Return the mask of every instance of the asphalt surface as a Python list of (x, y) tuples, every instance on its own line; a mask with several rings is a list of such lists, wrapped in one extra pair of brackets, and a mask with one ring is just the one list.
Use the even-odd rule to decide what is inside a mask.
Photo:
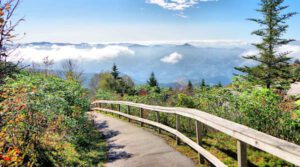
[(102, 133), (108, 144), (108, 163), (104, 166), (111, 167), (195, 167), (194, 163), (188, 158), (177, 151), (171, 147), (162, 139), (157, 136), (134, 125), (124, 121), (101, 114), (94, 112), (90, 113), (94, 120), (97, 127)]

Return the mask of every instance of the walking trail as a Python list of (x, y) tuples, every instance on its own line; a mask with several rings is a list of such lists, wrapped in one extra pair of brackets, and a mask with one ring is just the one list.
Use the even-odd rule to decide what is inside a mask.
[(164, 140), (153, 134), (145, 130), (127, 122), (114, 118), (95, 112), (90, 113), (94, 120), (97, 127), (100, 130), (108, 144), (108, 163), (104, 166), (111, 167), (195, 167), (194, 163), (188, 158), (178, 152), (174, 149), (169, 146)]

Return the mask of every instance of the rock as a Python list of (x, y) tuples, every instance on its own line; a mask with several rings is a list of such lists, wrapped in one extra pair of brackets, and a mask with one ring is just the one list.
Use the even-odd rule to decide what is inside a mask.
[(300, 95), (300, 82), (297, 82), (292, 84), (290, 89), (287, 93), (288, 95), (293, 96)]

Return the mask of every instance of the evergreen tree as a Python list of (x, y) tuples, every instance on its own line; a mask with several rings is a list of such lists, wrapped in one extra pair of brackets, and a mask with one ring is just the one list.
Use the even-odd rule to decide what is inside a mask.
[(116, 65), (115, 63), (112, 68), (112, 70), (111, 74), (115, 80), (119, 79), (119, 74), (120, 74)]
[(192, 82), (189, 80), (187, 87), (187, 91), (190, 93), (192, 93), (194, 89), (193, 86)]
[(147, 80), (148, 85), (152, 88), (154, 88), (154, 90), (156, 93), (160, 93), (161, 91), (156, 78), (154, 73), (152, 72), (148, 81)]
[(205, 89), (207, 85), (206, 84), (206, 83), (204, 79), (202, 79), (200, 86), (203, 90), (204, 87)]
[(253, 60), (259, 62), (258, 66), (252, 67), (247, 67), (249, 66), (235, 68), (238, 70), (248, 75), (245, 77), (249, 80), (262, 85), (267, 88), (271, 88), (274, 84), (278, 84), (281, 86), (287, 86), (290, 84), (286, 82), (290, 77), (289, 68), (289, 62), (290, 58), (288, 56), (289, 52), (280, 53), (277, 51), (278, 47), (285, 45), (293, 41), (294, 40), (282, 38), (283, 34), (287, 31), (288, 26), (285, 21), (297, 13), (291, 13), (281, 14), (288, 6), (283, 5), (284, 0), (261, 0), (260, 9), (256, 10), (261, 13), (263, 17), (262, 19), (248, 19), (251, 21), (258, 23), (262, 28), (251, 33), (262, 38), (262, 42), (253, 45), (259, 50), (259, 55), (246, 56), (245, 59)]
[(220, 82), (215, 86), (219, 88), (223, 87), (222, 83)]
[(158, 83), (154, 73), (152, 72), (148, 81), (148, 85), (151, 87), (158, 87)]

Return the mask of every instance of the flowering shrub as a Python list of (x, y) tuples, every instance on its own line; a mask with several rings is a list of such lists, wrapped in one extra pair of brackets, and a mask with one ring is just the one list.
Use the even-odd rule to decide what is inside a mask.
[(23, 73), (11, 78), (7, 79), (5, 85), (1, 86), (0, 131), (0, 166), (34, 166), (52, 162), (60, 162), (57, 164), (64, 164), (60, 158), (60, 154), (65, 148), (65, 144), (69, 142), (76, 143), (79, 138), (77, 135), (81, 133), (83, 127), (87, 125), (87, 118), (85, 112), (89, 108), (89, 103), (85, 96), (85, 90), (79, 84), (70, 81), (66, 81), (54, 76), (45, 76), (41, 74), (30, 75)]

